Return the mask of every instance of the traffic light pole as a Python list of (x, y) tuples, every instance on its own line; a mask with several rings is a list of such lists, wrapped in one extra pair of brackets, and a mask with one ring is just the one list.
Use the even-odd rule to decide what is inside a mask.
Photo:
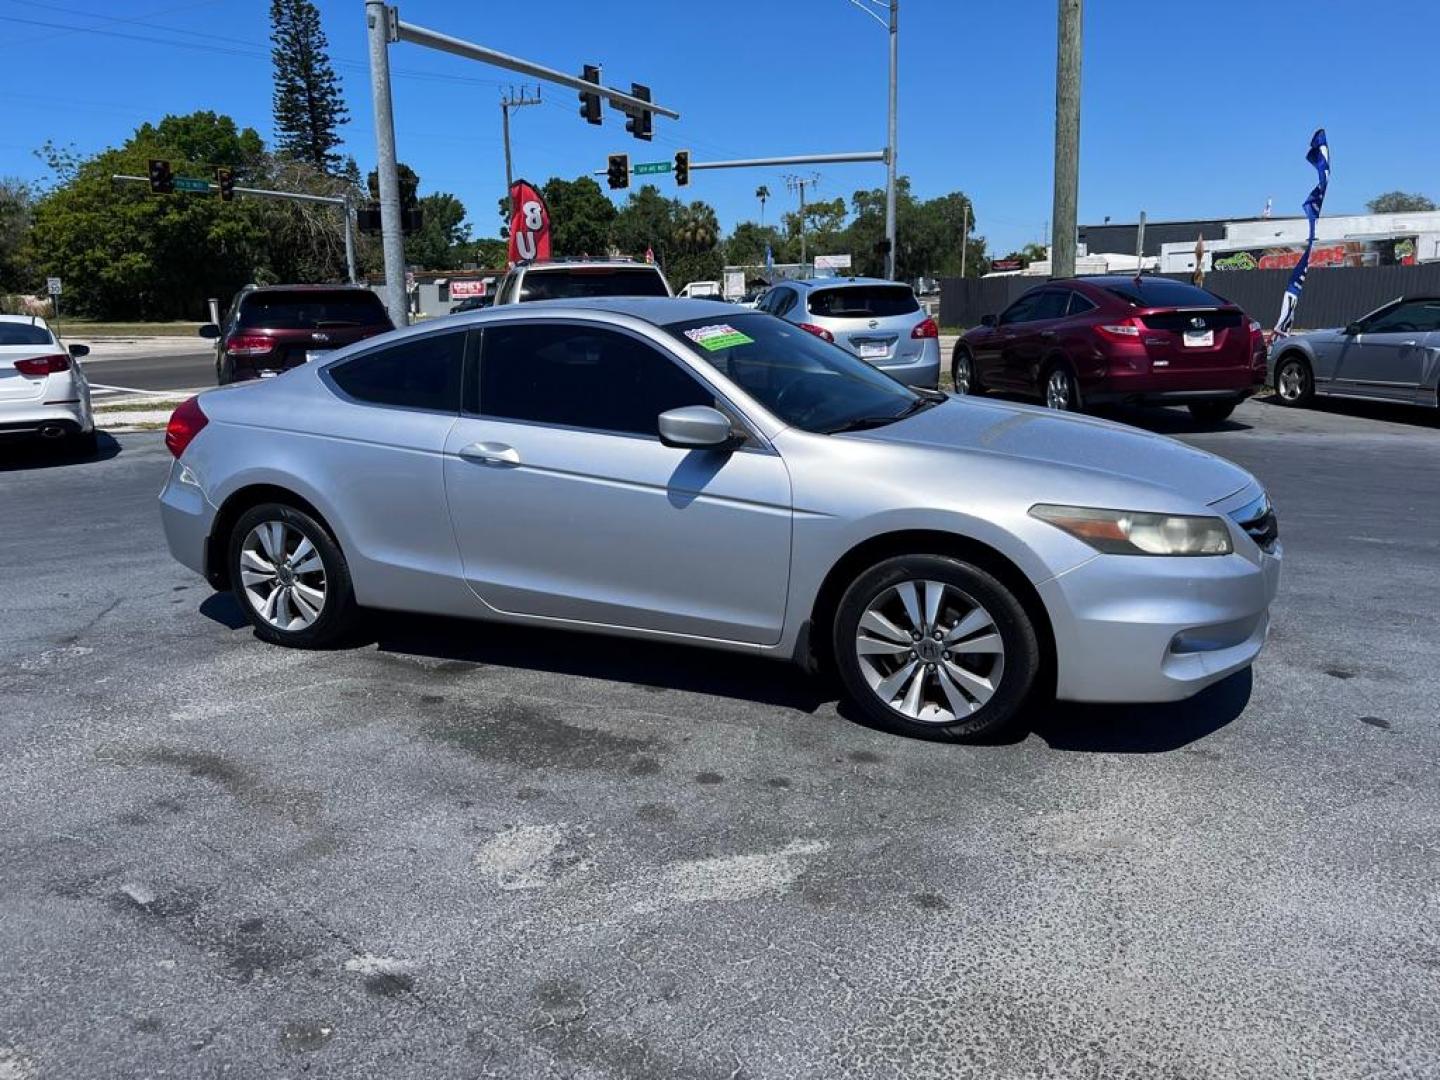
[[(888, 158), (885, 150), (841, 153), (829, 153), (711, 161), (705, 162), (690, 160), (689, 170), (704, 170), (824, 164), (861, 163), (883, 162)], [(607, 175), (608, 169), (593, 170), (593, 175), (600, 176)]]
[(399, 198), (399, 184), (388, 57), (389, 45), (403, 41), (448, 53), (606, 99), (617, 108), (634, 115), (653, 114), (679, 120), (679, 113), (644, 99), (539, 64), (401, 20), (396, 9), (382, 0), (366, 0), (366, 11), (372, 92), (375, 113), (377, 161), (388, 307), (393, 321), (400, 327), (408, 322), (404, 291), (404, 267)]
[[(355, 259), (354, 230), (354, 209), (352, 199), (348, 193), (342, 196), (325, 196), (306, 193), (254, 188), (235, 185), (231, 188), (234, 193), (263, 198), (335, 206), (341, 208), (344, 220), (344, 236), (348, 278), (351, 284), (359, 282)], [(111, 180), (118, 183), (151, 183), (148, 177), (123, 174), (113, 174)], [(220, 185), (210, 182), (208, 188), (210, 192), (218, 193)]]

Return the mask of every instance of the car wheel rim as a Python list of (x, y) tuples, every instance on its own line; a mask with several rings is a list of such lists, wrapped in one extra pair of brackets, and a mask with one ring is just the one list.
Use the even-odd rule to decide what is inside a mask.
[(1294, 401), (1299, 399), (1303, 390), (1303, 373), (1297, 364), (1292, 363), (1286, 365), (1281, 371), (1278, 388), (1281, 395), (1286, 401)]
[(242, 591), (256, 613), (270, 626), (287, 632), (303, 630), (314, 624), (324, 610), (327, 592), (325, 568), (319, 552), (309, 538), (298, 529), (284, 522), (268, 521), (256, 525), (246, 536), (240, 550), (240, 572)]
[(1064, 370), (1057, 370), (1051, 373), (1047, 382), (1046, 399), (1047, 406), (1052, 409), (1061, 410), (1069, 410), (1071, 403), (1071, 390), (1069, 376)]
[(860, 619), (855, 638), (856, 657), (868, 685), (882, 703), (915, 722), (944, 725), (968, 718), (992, 699), (1003, 677), (1005, 656), (1003, 641), (990, 613), (967, 593), (946, 583), (912, 579), (885, 590), (872, 601)]
[(955, 393), (962, 395), (968, 395), (970, 391), (971, 380), (970, 365), (968, 358), (962, 357), (956, 361), (954, 376)]

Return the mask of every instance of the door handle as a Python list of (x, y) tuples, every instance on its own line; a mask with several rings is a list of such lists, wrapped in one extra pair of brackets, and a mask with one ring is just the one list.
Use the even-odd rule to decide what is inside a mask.
[(1056, 338), (1056, 332), (1052, 330), (1048, 330), (1042, 332), (1040, 336), (1047, 339)]
[(466, 446), (459, 450), (459, 456), (465, 459), (488, 465), (520, 465), (519, 453), (511, 446), (496, 442), (478, 442)]

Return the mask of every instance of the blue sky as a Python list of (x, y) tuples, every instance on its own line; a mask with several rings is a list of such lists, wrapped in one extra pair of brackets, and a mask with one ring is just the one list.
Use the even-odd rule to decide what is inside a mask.
[[(1354, 210), (1379, 191), (1400, 188), (1440, 196), (1440, 99), (1428, 74), (1430, 44), (1440, 38), (1440, 5), (1433, 0), (1204, 0), (1093, 0), (1086, 6), (1080, 221), (1152, 219), (1256, 215), (1272, 196), (1278, 213), (1295, 214), (1314, 177), (1302, 157), (1314, 126), (1328, 128), (1333, 165), (1327, 211)], [(884, 30), (846, 0), (485, 0), (403, 0), (404, 19), (576, 73), (585, 61), (603, 63), (606, 84), (649, 83), (657, 101), (681, 111), (681, 122), (658, 120), (651, 145), (626, 136), (622, 117), (608, 110), (603, 128), (583, 123), (573, 91), (547, 86), (544, 105), (514, 114), (516, 174), (538, 181), (602, 168), (607, 153), (625, 150), (636, 160), (657, 160), (689, 147), (697, 159), (881, 148), (884, 144), (886, 45)], [(42, 179), (33, 151), (49, 137), (88, 153), (120, 142), (141, 121), (202, 108), (225, 112), (271, 139), (268, 2), (257, 0), (0, 0), (6, 29), (0, 41), (0, 174)], [(901, 0), (900, 163), (922, 198), (963, 189), (976, 206), (977, 227), (998, 254), (1041, 237), (1051, 211), (1055, 0)], [(467, 204), (478, 235), (493, 235), (504, 176), (498, 96), (519, 78), (404, 43), (392, 48), (399, 155), (421, 175), (422, 191), (449, 190)], [(351, 110), (346, 147), (367, 171), (374, 163), (362, 0), (322, 0), (321, 13)], [(697, 173), (685, 196), (711, 201), (725, 226), (759, 215), (754, 190), (762, 182), (774, 193), (766, 219), (791, 206), (782, 169)], [(819, 199), (883, 185), (883, 165), (820, 166)]]

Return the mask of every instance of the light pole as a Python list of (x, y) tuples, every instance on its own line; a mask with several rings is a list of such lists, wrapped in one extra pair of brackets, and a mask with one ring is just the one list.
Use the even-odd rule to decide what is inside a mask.
[(849, 0), (852, 4), (884, 26), (889, 33), (889, 62), (886, 159), (887, 167), (885, 236), (887, 249), (885, 264), (885, 276), (893, 280), (895, 276), (897, 251), (896, 242), (896, 187), (898, 64), (898, 14), (899, 0), (869, 0), (869, 3), (888, 8), (888, 20), (882, 17), (863, 0)]
[(1051, 248), (1051, 276), (1057, 278), (1074, 277), (1076, 264), (1081, 57), (1083, 0), (1059, 0), (1057, 31), (1057, 64), (1053, 211), (1053, 230)]

